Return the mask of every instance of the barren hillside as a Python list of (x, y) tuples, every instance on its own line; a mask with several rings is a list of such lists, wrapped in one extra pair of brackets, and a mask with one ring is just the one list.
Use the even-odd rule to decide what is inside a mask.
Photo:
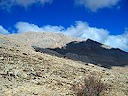
[(115, 67), (113, 66), (123, 67), (128, 66), (128, 53), (123, 51), (119, 49), (111, 48), (110, 46), (104, 45), (98, 42), (94, 41), (90, 39), (85, 39), (87, 40), (76, 38), (70, 37), (65, 35), (61, 33), (57, 33), (41, 32), (26, 32), (24, 33), (8, 35), (7, 37), (8, 37), (12, 39), (23, 43), (28, 46), (33, 46), (33, 49), (34, 47), (36, 51), (38, 51), (49, 54), (58, 56), (59, 57), (64, 57), (69, 58), (73, 60), (80, 61), (87, 63), (92, 63), (103, 67), (110, 68)]
[(128, 68), (126, 67), (113, 67), (112, 69), (108, 69), (101, 67), (88, 63), (83, 63), (79, 61), (75, 61), (65, 58), (58, 57), (47, 54), (42, 52), (42, 53), (34, 51), (34, 49), (33, 48), (22, 43), (21, 42), (12, 40), (4, 36), (0, 35), (0, 95), (3, 96), (76, 96), (76, 94), (74, 90), (73, 89), (73, 85), (76, 83), (74, 82), (81, 83), (84, 77), (85, 79), (89, 74), (94, 74), (98, 76), (102, 76), (102, 81), (111, 85), (109, 92), (104, 95), (105, 96), (127, 96), (128, 94)]
[(82, 39), (80, 39), (72, 37), (67, 36), (61, 33), (57, 33), (43, 32), (24, 32), (26, 33), (14, 34), (8, 35), (7, 37), (11, 38), (26, 44), (32, 46), (34, 46), (42, 48), (52, 48), (61, 47), (68, 43), (72, 41), (82, 41)]

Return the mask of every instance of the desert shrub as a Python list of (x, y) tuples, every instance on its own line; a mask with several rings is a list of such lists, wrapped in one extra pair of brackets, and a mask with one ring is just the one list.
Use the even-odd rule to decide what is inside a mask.
[(84, 79), (82, 83), (76, 84), (74, 86), (74, 88), (73, 88), (76, 93), (77, 96), (103, 96), (105, 93), (109, 88), (108, 84), (105, 83), (101, 81), (101, 77), (98, 77), (93, 75), (89, 75), (88, 77)]

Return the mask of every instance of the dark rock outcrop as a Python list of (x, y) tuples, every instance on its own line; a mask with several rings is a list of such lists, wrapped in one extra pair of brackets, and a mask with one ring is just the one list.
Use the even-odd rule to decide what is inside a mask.
[[(101, 43), (88, 39), (86, 40), (75, 38), (70, 37), (63, 34), (58, 33), (54, 33), (36, 32), (25, 32), (27, 33), (18, 34), (14, 34), (6, 36), (8, 37), (14, 40), (14, 41), (18, 41), (25, 44), (25, 46), (29, 45), (30, 46), (34, 46), (35, 50), (38, 51), (46, 53), (51, 55), (55, 55), (59, 57), (62, 57), (84, 62), (87, 63), (91, 63), (99, 65), (105, 67), (110, 68), (113, 66), (124, 66), (128, 65), (128, 53), (121, 50), (117, 48), (117, 49), (109, 47), (109, 46), (101, 44)], [(4, 42), (2, 41), (0, 41), (0, 42)]]
[[(88, 40), (80, 42), (74, 41), (69, 43), (65, 46), (61, 48), (49, 49), (57, 52), (59, 52), (57, 53), (64, 55), (62, 56), (66, 56), (66, 57), (74, 60), (78, 60), (83, 62), (96, 64), (104, 67), (111, 68), (113, 66), (124, 66), (128, 65), (128, 53), (121, 50), (117, 48), (118, 49), (112, 48), (109, 49), (102, 47), (102, 44), (98, 42), (88, 39)], [(82, 57), (86, 57), (86, 59), (84, 58)], [(72, 57), (71, 55), (72, 53)], [(75, 54), (77, 55), (74, 55)]]

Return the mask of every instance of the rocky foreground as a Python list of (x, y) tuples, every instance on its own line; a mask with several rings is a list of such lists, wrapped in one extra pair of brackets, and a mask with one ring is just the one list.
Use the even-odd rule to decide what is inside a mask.
[(102, 67), (89, 63), (82, 62), (78, 61), (74, 61), (66, 58), (53, 56), (45, 53), (36, 52), (33, 48), (21, 42), (10, 39), (2, 35), (0, 35), (0, 96), (77, 96), (74, 90), (73, 89), (74, 84), (77, 82), (77, 83), (81, 83), (84, 77), (85, 79), (89, 74), (94, 74), (97, 76), (102, 76), (102, 81), (110, 85), (110, 90), (103, 96), (128, 96), (128, 67), (126, 66), (122, 67), (118, 66), (114, 66), (110, 69)]

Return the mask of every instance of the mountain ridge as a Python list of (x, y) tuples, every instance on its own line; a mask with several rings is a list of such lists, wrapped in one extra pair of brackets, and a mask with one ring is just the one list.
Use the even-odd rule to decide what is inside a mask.
[(34, 32), (25, 32), (27, 33), (17, 34), (13, 34), (6, 37), (12, 38), (20, 42), (22, 42), (26, 44), (27, 45), (32, 46), (35, 50), (40, 52), (44, 52), (48, 54), (55, 55), (61, 57), (66, 57), (73, 60), (96, 64), (103, 67), (110, 68), (113, 66), (127, 66), (128, 59), (128, 53), (117, 48), (113, 48), (109, 46), (105, 45), (93, 40), (89, 39), (82, 39), (70, 37), (65, 35), (61, 33), (56, 33), (38, 32), (40, 33)]
[(47, 54), (43, 52), (36, 52), (30, 45), (26, 45), (25, 43), (20, 42), (17, 40), (11, 39), (6, 36), (0, 35), (0, 95), (3, 96), (19, 96), (23, 95), (28, 96), (77, 96), (77, 95), (73, 89), (73, 84), (74, 86), (75, 82), (80, 83), (81, 83), (83, 79), (88, 77), (91, 74), (95, 74), (95, 76), (102, 76), (102, 81), (111, 85), (110, 89), (112, 89), (104, 96), (127, 96), (128, 94), (128, 75), (128, 71), (127, 67), (114, 67), (111, 69), (109, 69), (102, 67), (89, 63), (85, 63), (68, 59), (69, 58), (64, 58), (51, 55)]
[(12, 39), (14, 39), (28, 45), (33, 46), (44, 48), (48, 48), (51, 47), (49, 48), (61, 47), (67, 43), (69, 43), (69, 42), (77, 40), (77, 41), (81, 41), (84, 39), (80, 39), (78, 38), (72, 37), (62, 34), (64, 33), (59, 33), (43, 32), (23, 32), (25, 33), (13, 34), (8, 35), (6, 36)]
[[(73, 42), (71, 42), (66, 45), (65, 47), (52, 49), (50, 50), (53, 50), (59, 53), (64, 55), (65, 57), (67, 53), (71, 53), (75, 54), (79, 56), (85, 56), (90, 59), (90, 62), (87, 63), (100, 64), (100, 66), (108, 68), (111, 68), (113, 66), (127, 66), (128, 64), (125, 62), (128, 62), (128, 53), (117, 48), (118, 49), (112, 48), (103, 48), (101, 43), (94, 41), (90, 39), (85, 40), (87, 41)], [(78, 59), (79, 60), (84, 62), (88, 62), (85, 60), (85, 61)], [(74, 58), (69, 57), (72, 59)]]

